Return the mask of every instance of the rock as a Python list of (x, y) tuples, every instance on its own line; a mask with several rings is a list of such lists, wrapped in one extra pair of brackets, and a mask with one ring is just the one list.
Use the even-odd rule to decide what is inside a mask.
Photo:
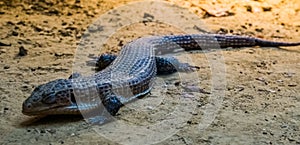
[(20, 35), (19, 34), (18, 32), (14, 31), (12, 31), (11, 35), (16, 36)]
[(56, 9), (52, 9), (47, 12), (46, 13), (46, 14), (51, 16), (52, 15), (60, 15), (60, 11), (59, 11)]
[(0, 42), (0, 46), (11, 46), (11, 44), (7, 44), (7, 43)]
[(256, 28), (255, 31), (258, 32), (263, 32), (264, 29), (262, 28)]
[(264, 12), (271, 11), (272, 9), (272, 7), (264, 7), (262, 8)]
[(18, 57), (19, 56), (26, 56), (27, 55), (27, 51), (22, 45), (19, 49)]
[(23, 20), (18, 22), (15, 24), (19, 25), (26, 26), (25, 21), (24, 22)]
[(245, 7), (248, 12), (253, 12), (252, 6), (248, 5), (246, 6)]
[(31, 27), (35, 30), (33, 31), (40, 32), (44, 30), (41, 28), (42, 27), (32, 25)]
[(143, 20), (144, 18), (143, 23), (148, 22), (152, 22), (154, 20), (154, 16), (148, 13), (144, 13)]
[(288, 84), (289, 87), (296, 87), (298, 85), (295, 83), (291, 83), (293, 84)]
[(4, 69), (9, 69), (11, 67), (7, 65), (2, 68)]

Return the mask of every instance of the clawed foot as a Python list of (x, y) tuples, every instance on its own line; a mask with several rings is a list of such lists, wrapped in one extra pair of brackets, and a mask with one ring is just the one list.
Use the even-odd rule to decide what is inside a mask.
[(201, 68), (197, 66), (193, 66), (187, 63), (182, 63), (177, 67), (179, 68), (177, 68), (179, 72), (192, 72), (196, 71), (200, 69)]

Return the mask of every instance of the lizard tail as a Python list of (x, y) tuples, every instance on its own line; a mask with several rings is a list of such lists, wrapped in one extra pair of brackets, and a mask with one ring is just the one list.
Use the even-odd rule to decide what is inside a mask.
[(258, 37), (255, 41), (257, 46), (266, 47), (272, 47), (287, 46), (296, 46), (300, 45), (300, 42), (281, 42), (269, 41), (261, 39), (258, 39)]

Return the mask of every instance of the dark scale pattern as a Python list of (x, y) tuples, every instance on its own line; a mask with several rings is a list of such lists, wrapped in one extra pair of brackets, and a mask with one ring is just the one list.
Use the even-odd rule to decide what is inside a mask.
[[(172, 57), (161, 57), (157, 56), (155, 57), (157, 70), (157, 75), (163, 75), (170, 74), (174, 73), (178, 71), (188, 70), (194, 68), (195, 68), (195, 66), (191, 66), (187, 64), (179, 62), (176, 58)], [(104, 54), (99, 57), (95, 58), (94, 58), (96, 62), (96, 70), (99, 71), (103, 70), (104, 69), (108, 66), (116, 59), (117, 55), (108, 54)], [(140, 63), (146, 60), (144, 59), (142, 59), (138, 61)], [(183, 68), (178, 67), (180, 66), (183, 66)]]
[(182, 49), (186, 51), (195, 50), (200, 50), (223, 48), (232, 47), (236, 48), (237, 47), (247, 47), (256, 46), (269, 47), (290, 46), (295, 46), (300, 45), (300, 42), (293, 43), (283, 42), (278, 42), (265, 40), (257, 38), (244, 36), (230, 35), (208, 34), (194, 34), (190, 35), (178, 35), (164, 36), (159, 40), (156, 42), (157, 44), (156, 54), (162, 54), (173, 53), (177, 51), (178, 49)]
[[(229, 35), (207, 34), (193, 34), (191, 35), (156, 36), (140, 38), (123, 46), (119, 56), (105, 54), (99, 57), (95, 64), (101, 71), (87, 77), (74, 74), (68, 79), (63, 79), (55, 80), (45, 84), (41, 85), (34, 90), (31, 95), (23, 104), (23, 113), (29, 115), (54, 114), (77, 114), (87, 112), (92, 112), (104, 106), (111, 115), (115, 115), (122, 105), (131, 101), (138, 97), (150, 92), (156, 74), (169, 74), (180, 70), (184, 71), (194, 67), (184, 63), (181, 63), (176, 59), (172, 57), (160, 57), (159, 54), (169, 54), (183, 50), (199, 50), (215, 48), (234, 47), (265, 46), (263, 47), (293, 46), (300, 45), (300, 42), (295, 43), (277, 42), (269, 41), (250, 37)], [(97, 119), (102, 117), (94, 117), (93, 121), (97, 122)], [(100, 113), (95, 116), (101, 116)]]

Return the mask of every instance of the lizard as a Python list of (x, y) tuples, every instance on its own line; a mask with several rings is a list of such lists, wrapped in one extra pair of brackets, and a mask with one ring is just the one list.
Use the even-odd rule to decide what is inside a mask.
[(150, 92), (156, 75), (163, 74), (170, 74), (179, 71), (193, 70), (198, 67), (179, 62), (176, 58), (170, 57), (162, 57), (161, 55), (175, 52), (181, 49), (188, 51), (215, 48), (224, 48), (231, 47), (235, 48), (256, 46), (265, 47), (296, 46), (300, 45), (300, 42), (281, 42), (271, 41), (253, 37), (234, 35), (210, 34), (186, 34), (184, 35), (177, 35), (155, 36), (143, 37), (132, 41), (123, 46), (118, 56), (106, 54), (100, 56), (92, 61), (97, 65), (100, 71), (89, 76), (82, 76), (74, 72), (68, 79), (57, 79), (40, 85), (34, 89), (32, 93), (24, 102), (22, 108), (22, 113), (26, 115), (40, 115), (63, 114), (90, 114), (91, 122), (104, 123), (108, 118), (107, 116), (93, 113), (103, 109), (108, 115), (115, 115), (123, 105), (132, 101), (139, 97), (144, 95)]

